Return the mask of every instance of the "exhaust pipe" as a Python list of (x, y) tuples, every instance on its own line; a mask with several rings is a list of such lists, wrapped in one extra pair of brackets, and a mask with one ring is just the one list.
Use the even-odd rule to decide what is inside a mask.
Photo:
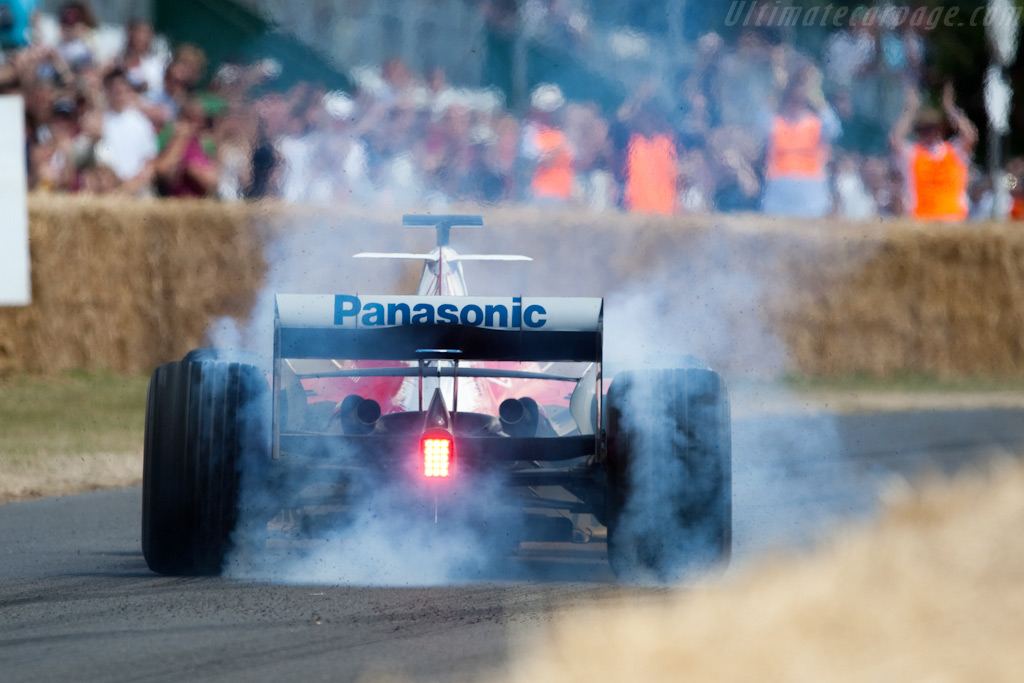
[(366, 435), (373, 431), (381, 415), (381, 406), (376, 400), (366, 399), (358, 395), (348, 395), (340, 404), (337, 411), (344, 433), (354, 435)]
[(539, 419), (539, 407), (536, 401), (528, 396), (520, 399), (510, 398), (503, 401), (499, 407), (499, 418), (503, 429), (509, 436), (518, 437), (528, 437), (536, 435)]

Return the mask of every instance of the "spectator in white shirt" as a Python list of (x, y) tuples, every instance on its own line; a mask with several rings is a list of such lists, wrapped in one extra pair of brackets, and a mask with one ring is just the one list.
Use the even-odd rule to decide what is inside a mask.
[(169, 54), (157, 49), (152, 26), (146, 20), (134, 19), (128, 24), (126, 45), (122, 60), (122, 67), (131, 83), (140, 85), (148, 97), (155, 100), (163, 91), (164, 73), (169, 62)]
[(123, 71), (115, 68), (104, 79), (108, 107), (103, 118), (101, 143), (105, 149), (108, 164), (122, 182), (122, 190), (130, 194), (143, 194), (150, 189), (153, 176), (152, 161), (157, 153), (157, 137), (151, 122), (135, 105), (136, 94), (130, 86)]

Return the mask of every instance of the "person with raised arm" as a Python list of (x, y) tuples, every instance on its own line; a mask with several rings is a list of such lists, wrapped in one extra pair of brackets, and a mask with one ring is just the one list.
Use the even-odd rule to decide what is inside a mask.
[[(916, 91), (909, 89), (903, 112), (890, 134), (890, 144), (900, 159), (905, 179), (906, 209), (909, 216), (920, 221), (956, 222), (965, 220), (969, 214), (968, 193), (970, 155), (979, 138), (975, 126), (955, 103), (955, 95), (952, 84), (947, 82), (943, 90), (942, 101), (943, 111), (921, 107)], [(949, 136), (950, 128), (955, 135)]]

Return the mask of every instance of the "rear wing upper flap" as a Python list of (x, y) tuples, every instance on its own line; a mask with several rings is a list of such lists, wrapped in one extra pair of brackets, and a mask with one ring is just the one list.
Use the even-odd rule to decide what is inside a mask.
[[(483, 228), (483, 218), (479, 215), (433, 215), (405, 214), (403, 218), (403, 228), (432, 228), (436, 230), (437, 248), (431, 253), (387, 252), (366, 252), (355, 254), (354, 258), (412, 260), (423, 260), (432, 261), (437, 260), (440, 249), (450, 245), (451, 228)], [(461, 255), (452, 250), (445, 255), (449, 262), (478, 261), (532, 261), (530, 257), (521, 255), (489, 254), (480, 255), (474, 254)]]
[(600, 361), (603, 320), (603, 298), (382, 296), (278, 294), (276, 302), (275, 333), (279, 357), (402, 360), (415, 358), (417, 351), (427, 348), (458, 349), (463, 360)]
[(483, 226), (483, 218), (479, 215), (433, 215), (407, 214), (403, 217), (403, 227), (434, 228), (437, 233), (437, 247), (447, 246), (450, 242), (450, 231), (452, 227), (478, 228)]

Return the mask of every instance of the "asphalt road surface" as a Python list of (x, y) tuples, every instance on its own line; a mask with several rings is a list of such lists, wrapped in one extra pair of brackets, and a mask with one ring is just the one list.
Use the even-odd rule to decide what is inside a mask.
[[(471, 680), (504, 663), (513, 644), (534, 632), (557, 608), (648, 593), (663, 589), (616, 586), (605, 562), (602, 543), (534, 546), (492, 581), (445, 587), (368, 587), (319, 585), (276, 585), (224, 579), (160, 577), (149, 572), (139, 550), (140, 490), (128, 489), (0, 506), (0, 681), (188, 681), (369, 680), (394, 674), (416, 680)], [(734, 428), (735, 559), (743, 564), (774, 545), (806, 545), (838, 520), (870, 513), (877, 490), (893, 477), (911, 478), (924, 470), (957, 471), (998, 455), (1024, 451), (1024, 410), (1008, 409), (845, 416), (762, 417), (736, 421)], [(579, 656), (586, 656), (586, 644), (581, 642)]]

